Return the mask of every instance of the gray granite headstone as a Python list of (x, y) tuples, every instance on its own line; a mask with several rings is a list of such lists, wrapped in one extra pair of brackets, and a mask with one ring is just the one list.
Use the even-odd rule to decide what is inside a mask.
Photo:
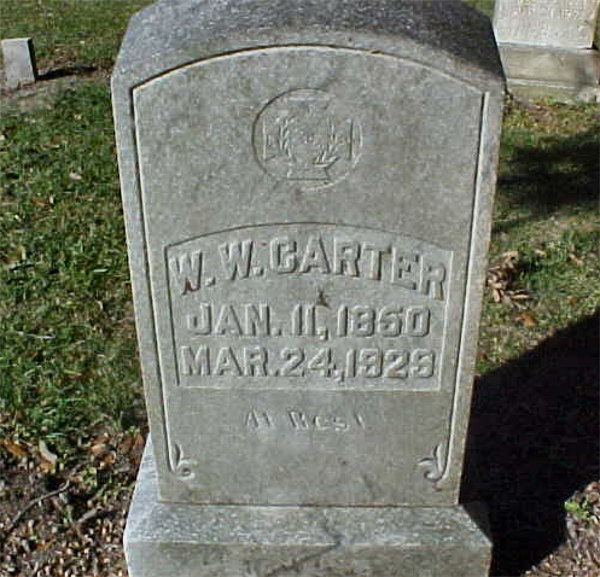
[[(306, 0), (198, 2), (158, 2), (132, 18), (113, 76), (113, 99), (138, 335), (153, 446), (139, 479), (126, 534), (128, 558), (132, 577), (234, 575), (284, 575), (287, 564), (295, 575), (399, 575), (460, 577), (485, 575), (491, 545), (457, 502), (468, 416), (500, 131), (503, 79), (490, 21), (458, 1), (372, 0), (354, 3)], [(437, 519), (449, 533), (433, 531)]]
[(8, 88), (12, 89), (27, 85), (35, 82), (37, 75), (37, 71), (33, 43), (32, 38), (16, 38), (12, 39), (5, 39), (1, 41), (6, 82)]
[(600, 0), (495, 0), (494, 27), (508, 81), (509, 89), (518, 95), (528, 97), (554, 96), (561, 99), (598, 100), (600, 96), (600, 56), (593, 46), (594, 37), (600, 4)]

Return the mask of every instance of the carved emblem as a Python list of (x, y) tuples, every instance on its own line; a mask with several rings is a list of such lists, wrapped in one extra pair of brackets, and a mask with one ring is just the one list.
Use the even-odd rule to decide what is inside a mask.
[(312, 89), (301, 89), (284, 93), (267, 104), (258, 116), (254, 126), (253, 142), (258, 162), (268, 174), (275, 178), (301, 182), (314, 187), (329, 185), (343, 178), (356, 164), (359, 158), (362, 142), (360, 125), (330, 93)]

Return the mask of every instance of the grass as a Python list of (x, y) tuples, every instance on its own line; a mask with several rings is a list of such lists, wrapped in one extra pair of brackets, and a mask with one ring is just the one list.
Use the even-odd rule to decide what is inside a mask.
[(570, 499), (565, 502), (565, 511), (571, 514), (576, 518), (582, 521), (586, 522), (591, 520), (593, 516), (593, 504), (588, 501), (584, 499), (580, 500), (574, 499)]
[(75, 449), (80, 435), (93, 430), (93, 424), (104, 420), (122, 428), (131, 423), (135, 397), (139, 397), (139, 382), (122, 219), (119, 196), (108, 88), (103, 84), (83, 83), (75, 90), (64, 93), (52, 110), (6, 116), (0, 121), (2, 140), (0, 195), (0, 414), (17, 435), (29, 439), (46, 438), (61, 454)]
[(4, 0), (0, 9), (0, 37), (4, 38), (30, 36), (34, 38), (36, 53), (40, 69), (59, 67), (68, 64), (76, 63), (77, 67), (108, 67), (112, 65), (121, 41), (127, 23), (131, 15), (144, 6), (151, 4), (150, 0)]
[[(136, 421), (141, 395), (119, 193), (108, 87), (101, 81), (83, 81), (62, 94), (51, 109), (3, 114), (0, 124), (0, 434), (34, 441), (44, 438), (60, 455), (76, 455), (81, 435), (91, 435), (100, 421), (122, 430)], [(483, 374), (522, 354), (557, 329), (593, 313), (600, 304), (600, 262), (597, 251), (600, 238), (596, 210), (600, 124), (595, 105), (568, 106), (548, 102), (530, 110), (511, 105), (506, 113), (491, 255), (492, 261), (508, 251), (517, 251), (517, 265), (512, 284), (530, 295), (523, 309), (497, 302), (486, 292), (482, 324), (478, 368)], [(5, 0), (0, 21), (1, 36), (34, 35), (42, 66), (70, 65), (109, 66), (113, 61), (129, 15), (148, 1), (98, 0), (89, 3), (76, 0)], [(475, 0), (471, 3), (490, 14), (493, 0)]]
[(591, 315), (600, 305), (600, 262), (598, 251), (600, 244), (600, 232), (597, 208), (599, 173), (598, 153), (600, 148), (600, 119), (596, 105), (569, 105), (547, 102), (532, 110), (509, 105), (504, 121), (498, 186), (490, 258), (492, 262), (508, 251), (518, 251), (513, 289), (526, 291), (530, 296), (523, 309), (497, 303), (488, 295), (484, 307), (480, 337), (479, 371), (483, 373), (522, 353), (570, 322)]
[(467, 0), (464, 2), (476, 8), (488, 16), (492, 18), (494, 7), (494, 0)]

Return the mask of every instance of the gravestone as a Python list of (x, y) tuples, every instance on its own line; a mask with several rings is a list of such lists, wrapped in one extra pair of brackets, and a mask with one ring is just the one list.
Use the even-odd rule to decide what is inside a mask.
[(31, 38), (15, 38), (13, 39), (5, 39), (1, 41), (6, 82), (6, 85), (10, 90), (36, 82), (37, 72), (33, 42)]
[(152, 440), (139, 476), (126, 531), (126, 553), (131, 577), (348, 576), (480, 577), (488, 573), (491, 545), (484, 532), (458, 501), (494, 189), (503, 93), (501, 66), (489, 20), (458, 1), (372, 0), (361, 2), (298, 0), (197, 1), (158, 2), (132, 17), (113, 75), (112, 92), (138, 336)]
[(517, 95), (527, 97), (541, 97), (550, 96), (565, 100), (574, 99), (592, 101), (600, 99), (600, 54), (593, 47), (594, 37), (600, 4), (600, 0), (495, 0), (494, 28), (507, 78), (509, 89)]

